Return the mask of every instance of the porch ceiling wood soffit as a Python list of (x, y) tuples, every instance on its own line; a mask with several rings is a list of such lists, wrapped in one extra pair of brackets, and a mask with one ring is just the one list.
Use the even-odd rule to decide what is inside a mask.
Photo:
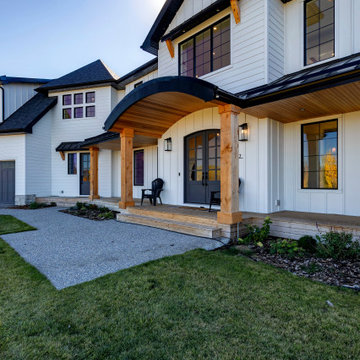
[(229, 104), (233, 104), (241, 107), (242, 100), (210, 83), (196, 78), (174, 76), (176, 77), (161, 77), (145, 83), (128, 94), (115, 108), (109, 116), (105, 123), (104, 129), (107, 131), (120, 132), (125, 128), (133, 128), (136, 134), (156, 138), (160, 138), (169, 128), (179, 120), (189, 114), (199, 110), (220, 105)]

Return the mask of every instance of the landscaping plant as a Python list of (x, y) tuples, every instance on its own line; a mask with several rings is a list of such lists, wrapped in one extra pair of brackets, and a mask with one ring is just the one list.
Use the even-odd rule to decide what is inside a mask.
[(262, 247), (265, 240), (269, 237), (270, 231), (270, 225), (272, 222), (270, 218), (271, 217), (266, 217), (262, 226), (263, 227), (260, 227), (256, 225), (247, 225), (248, 235), (243, 239), (240, 238), (239, 241), (240, 244), (253, 244)]
[(298, 240), (298, 245), (302, 248), (308, 253), (312, 254), (316, 253), (317, 247), (317, 243), (315, 239), (311, 236), (307, 235), (305, 235)]
[(330, 232), (321, 234), (316, 236), (317, 242), (317, 248), (316, 255), (322, 258), (332, 258), (336, 260), (356, 260), (360, 259), (360, 244), (353, 240), (353, 235), (350, 233), (330, 231)]
[(303, 256), (305, 253), (304, 249), (300, 247), (297, 241), (296, 240), (282, 239), (278, 239), (278, 240), (271, 243), (270, 248), (270, 253), (273, 254), (283, 255), (291, 259)]

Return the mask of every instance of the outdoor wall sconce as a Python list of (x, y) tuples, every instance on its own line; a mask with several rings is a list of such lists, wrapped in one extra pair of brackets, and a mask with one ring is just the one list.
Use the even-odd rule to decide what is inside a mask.
[(170, 137), (164, 140), (164, 150), (167, 151), (172, 151), (172, 138)]
[(243, 123), (243, 124), (239, 126), (239, 141), (248, 141), (248, 125), (247, 123)]

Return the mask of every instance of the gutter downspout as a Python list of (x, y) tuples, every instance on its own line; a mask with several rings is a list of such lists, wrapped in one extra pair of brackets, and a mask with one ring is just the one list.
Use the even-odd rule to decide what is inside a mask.
[(1, 84), (0, 86), (1, 91), (2, 90), (1, 100), (2, 104), (2, 112), (0, 116), (1, 116), (0, 119), (0, 123), (4, 122), (5, 118), (5, 91)]

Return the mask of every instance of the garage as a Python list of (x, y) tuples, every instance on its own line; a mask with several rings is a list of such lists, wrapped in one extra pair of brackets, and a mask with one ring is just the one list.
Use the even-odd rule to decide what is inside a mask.
[(13, 205), (15, 200), (15, 161), (0, 161), (0, 205)]

